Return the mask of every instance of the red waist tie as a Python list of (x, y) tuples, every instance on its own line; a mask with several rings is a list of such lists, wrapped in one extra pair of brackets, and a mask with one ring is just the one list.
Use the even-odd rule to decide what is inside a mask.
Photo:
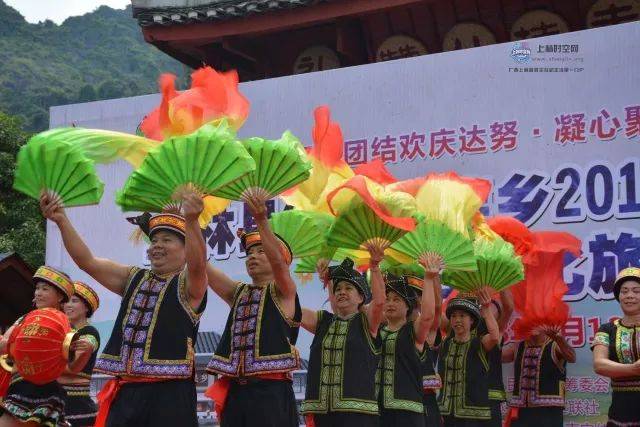
[(503, 427), (511, 427), (511, 424), (512, 420), (517, 420), (519, 416), (519, 408), (517, 407), (510, 407), (506, 418), (504, 422)]
[(139, 378), (132, 377), (120, 378), (119, 377), (110, 380), (106, 383), (96, 397), (98, 402), (99, 407), (94, 427), (105, 427), (111, 405), (122, 385), (130, 383), (148, 383), (166, 381), (166, 379), (146, 378), (143, 377)]
[[(221, 421), (229, 390), (234, 379), (239, 381), (239, 377), (220, 376), (212, 385), (208, 387), (204, 394), (213, 400), (215, 405), (214, 409), (218, 418), (218, 421)], [(287, 373), (276, 373), (272, 374), (263, 374), (250, 377), (252, 378), (266, 380), (270, 380), (287, 381), (291, 380), (291, 374)], [(101, 427), (96, 424), (96, 427)]]
[(305, 423), (306, 427), (315, 427), (315, 425), (314, 414), (306, 414), (305, 417)]

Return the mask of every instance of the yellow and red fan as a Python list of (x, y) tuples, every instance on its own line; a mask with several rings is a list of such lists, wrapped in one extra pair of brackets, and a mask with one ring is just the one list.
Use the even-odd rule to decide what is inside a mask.
[(415, 229), (415, 199), (408, 193), (388, 191), (381, 185), (362, 175), (356, 175), (328, 195), (327, 199), (329, 206), (336, 218), (334, 223), (329, 231), (327, 242), (329, 246), (348, 249), (366, 249), (374, 247), (384, 250), (406, 233)]
[(354, 172), (344, 160), (343, 138), (339, 124), (331, 120), (329, 107), (321, 106), (314, 110), (315, 123), (312, 132), (313, 147), (307, 148), (307, 157), (312, 165), (309, 178), (305, 181), (283, 192), (280, 196), (287, 204), (299, 210), (319, 212), (330, 214), (331, 210), (327, 201), (327, 195), (355, 175)]

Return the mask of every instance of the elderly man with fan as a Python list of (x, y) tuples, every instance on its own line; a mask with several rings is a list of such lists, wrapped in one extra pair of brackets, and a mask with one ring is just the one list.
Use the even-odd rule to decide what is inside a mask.
[(142, 215), (136, 222), (152, 242), (147, 252), (151, 263), (150, 269), (127, 266), (111, 260), (95, 256), (84, 242), (70, 221), (59, 201), (43, 194), (40, 203), (43, 215), (58, 226), (66, 249), (76, 264), (104, 287), (122, 297), (122, 301), (111, 336), (95, 365), (95, 371), (114, 376), (97, 396), (100, 406), (95, 426), (122, 426), (197, 425), (195, 385), (193, 381), (194, 365), (194, 349), (200, 317), (206, 304), (206, 254), (205, 245), (197, 219), (203, 209), (202, 199), (197, 194), (185, 192), (182, 196), (182, 216), (175, 214)]
[[(4, 427), (17, 426), (30, 426), (41, 425), (54, 427), (65, 424), (65, 392), (61, 385), (55, 380), (36, 384), (22, 377), (14, 367), (10, 385), (5, 396), (0, 396), (0, 426)], [(35, 285), (34, 304), (36, 309), (52, 310), (61, 316), (65, 316), (60, 311), (63, 304), (69, 300), (75, 292), (71, 279), (64, 273), (49, 266), (40, 266), (33, 277)], [(90, 344), (85, 339), (80, 339), (71, 344), (70, 349), (75, 352), (75, 358), (68, 363), (64, 362), (69, 372), (78, 372), (83, 369), (91, 356)], [(0, 341), (0, 354), (7, 353), (10, 340), (24, 320), (24, 315), (7, 331)], [(50, 342), (55, 342), (51, 336)]]
[(264, 195), (254, 194), (244, 197), (257, 226), (257, 230), (240, 233), (242, 247), (248, 253), (244, 264), (252, 283), (239, 283), (211, 264), (207, 265), (209, 285), (220, 298), (231, 308), (227, 322), (219, 344), (207, 367), (207, 372), (219, 377), (206, 394), (214, 400), (222, 426), (243, 427), (263, 426), (268, 427), (293, 427), (299, 424), (291, 372), (300, 368), (300, 358), (295, 345), (302, 315), (296, 287), (289, 270), (293, 254), (287, 242), (273, 232), (268, 221)]

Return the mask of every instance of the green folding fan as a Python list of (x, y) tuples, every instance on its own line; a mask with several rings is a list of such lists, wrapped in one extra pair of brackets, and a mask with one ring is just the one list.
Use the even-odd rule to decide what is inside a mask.
[(294, 258), (302, 258), (320, 255), (326, 247), (326, 233), (333, 220), (332, 216), (324, 213), (294, 210), (287, 210), (272, 215), (270, 219), (270, 223), (272, 230), (287, 242), (293, 254)]
[(120, 132), (97, 129), (88, 129), (76, 127), (68, 127), (66, 128), (57, 128), (43, 132), (38, 136), (45, 138), (49, 141), (57, 141), (62, 140), (72, 145), (77, 146), (87, 158), (98, 163), (109, 163), (119, 159), (125, 160), (135, 167), (139, 167), (142, 163), (145, 157), (154, 147), (158, 146), (162, 142), (139, 136)]
[(524, 269), (521, 259), (515, 253), (512, 245), (501, 239), (491, 241), (484, 239), (476, 239), (474, 243), (474, 249), (477, 262), (477, 271), (455, 271), (445, 272), (443, 281), (452, 287), (460, 291), (469, 292), (477, 290), (485, 286), (489, 286), (498, 292), (524, 279)]
[(308, 160), (303, 147), (299, 140), (287, 130), (279, 140), (269, 140), (255, 137), (244, 140), (242, 144), (255, 161), (256, 169), (241, 178), (226, 185), (216, 191), (214, 195), (232, 200), (244, 200), (248, 194), (257, 194), (266, 199), (272, 198), (284, 191), (308, 179), (312, 165)]
[(99, 203), (105, 186), (96, 173), (94, 162), (83, 155), (81, 151), (63, 140), (51, 140), (39, 133), (27, 142), (18, 152), (13, 188), (37, 200), (43, 192), (49, 193), (50, 198), (60, 201), (66, 207), (90, 205)]
[(372, 245), (385, 248), (407, 233), (407, 231), (393, 226), (379, 217), (368, 205), (359, 200), (355, 200), (342, 211), (338, 215), (329, 231), (327, 242), (329, 246), (350, 249), (366, 249), (368, 245)]
[(446, 270), (451, 271), (473, 271), (477, 269), (472, 241), (461, 233), (454, 231), (442, 222), (434, 220), (424, 220), (419, 222), (415, 230), (406, 234), (394, 243), (391, 247), (400, 252), (407, 255), (416, 263), (420, 257), (429, 254), (437, 254), (443, 261)]
[(170, 207), (178, 207), (182, 192), (187, 189), (203, 195), (212, 194), (221, 187), (240, 178), (255, 169), (255, 162), (243, 146), (235, 138), (235, 133), (223, 119), (220, 123), (204, 125), (192, 134), (171, 138), (149, 152), (141, 166), (130, 175), (123, 188), (116, 194), (116, 203), (125, 211), (145, 211), (160, 212)]

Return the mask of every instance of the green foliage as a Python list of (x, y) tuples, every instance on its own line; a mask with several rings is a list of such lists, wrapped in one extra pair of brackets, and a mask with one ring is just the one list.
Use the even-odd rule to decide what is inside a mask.
[(37, 201), (20, 194), (12, 190), (12, 186), (16, 155), (19, 149), (27, 140), (27, 134), (20, 129), (22, 124), (20, 120), (0, 112), (0, 248), (0, 252), (18, 252), (28, 264), (34, 267), (41, 265), (44, 261), (45, 232), (44, 227), (45, 221), (40, 214)]
[(179, 76), (178, 82), (186, 82), (188, 70), (178, 62), (145, 42), (130, 7), (124, 10), (116, 10), (103, 6), (83, 16), (69, 18), (59, 26), (50, 21), (28, 24), (19, 13), (0, 0), (0, 252), (17, 252), (34, 268), (44, 263), (45, 235), (45, 222), (40, 213), (37, 201), (29, 198), (12, 190), (16, 153), (32, 133), (49, 128), (49, 107), (57, 105), (139, 95), (157, 92), (157, 79), (162, 72), (171, 72)]
[(186, 82), (188, 72), (183, 65), (144, 41), (140, 27), (132, 16), (131, 8), (116, 10), (103, 6), (86, 15), (68, 18), (59, 26), (49, 21), (37, 24), (28, 24), (20, 14), (0, 0), (0, 110), (19, 117), (23, 120), (25, 131), (40, 131), (48, 128), (48, 111), (51, 106), (153, 93), (157, 93), (157, 79), (162, 72), (171, 72), (179, 76), (179, 82)]

